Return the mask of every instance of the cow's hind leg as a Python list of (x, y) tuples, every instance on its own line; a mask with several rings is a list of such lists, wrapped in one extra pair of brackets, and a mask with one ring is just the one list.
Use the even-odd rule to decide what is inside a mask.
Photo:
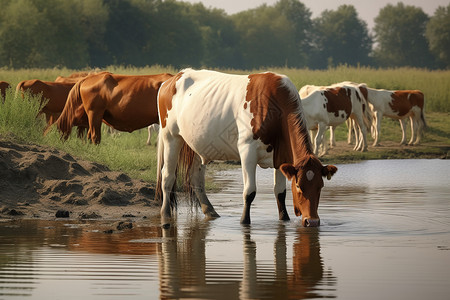
[(420, 138), (422, 126), (420, 118), (421, 117), (415, 114), (411, 116), (410, 115), (411, 129), (411, 138), (408, 144), (409, 145), (416, 145), (420, 144)]
[(373, 131), (374, 129), (374, 141), (373, 145), (374, 147), (379, 146), (379, 138), (381, 130), (381, 122), (383, 114), (379, 111), (376, 111), (374, 115), (374, 121), (373, 119), (374, 126)]
[(169, 227), (171, 216), (171, 205), (170, 200), (173, 187), (176, 180), (176, 169), (177, 167), (179, 154), (183, 145), (183, 141), (181, 137), (174, 137), (168, 134), (164, 136), (162, 142), (160, 138), (160, 140), (163, 144), (163, 154), (163, 164), (161, 172), (161, 185), (163, 197), (163, 201), (161, 209), (161, 222), (164, 227)]
[(213, 206), (210, 202), (206, 194), (205, 187), (205, 178), (206, 166), (202, 164), (199, 156), (195, 155), (193, 164), (191, 168), (190, 175), (191, 181), (190, 183), (192, 188), (195, 195), (199, 201), (203, 212), (208, 218), (215, 218), (220, 217), (218, 213), (215, 210)]
[(399, 121), (402, 133), (402, 138), (400, 144), (401, 145), (407, 144), (406, 143), (406, 126), (405, 122), (406, 124), (406, 119), (399, 119)]
[(101, 140), (101, 129), (103, 113), (95, 113), (97, 112), (90, 110), (92, 111), (87, 112), (89, 127), (88, 136), (94, 144), (99, 144)]

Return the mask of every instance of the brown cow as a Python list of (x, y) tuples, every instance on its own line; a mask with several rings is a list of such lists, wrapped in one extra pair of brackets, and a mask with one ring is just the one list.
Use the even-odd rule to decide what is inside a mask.
[(68, 76), (58, 76), (55, 80), (55, 82), (69, 83), (73, 83), (74, 84), (80, 80), (91, 74), (95, 74), (97, 72), (77, 72), (72, 74)]
[(101, 125), (102, 121), (116, 130), (130, 132), (159, 122), (157, 106), (157, 93), (162, 83), (173, 76), (167, 73), (155, 75), (142, 75), (138, 76), (128, 75), (119, 75), (106, 72), (90, 75), (83, 79), (77, 82), (67, 98), (67, 103), (60, 117), (57, 121), (57, 128), (61, 133), (63, 139), (67, 139), (71, 132), (73, 126), (78, 126), (78, 136), (82, 137), (88, 128), (88, 137), (93, 143), (98, 144), (101, 140)]
[(16, 87), (16, 91), (22, 93), (22, 98), (25, 91), (29, 91), (33, 95), (42, 95), (41, 106), (48, 100), (48, 101), (40, 110), (38, 115), (45, 114), (47, 123), (47, 129), (56, 121), (63, 110), (66, 102), (67, 97), (74, 83), (63, 83), (47, 81), (43, 81), (36, 79), (32, 80), (25, 80), (20, 82)]
[(9, 83), (5, 81), (0, 81), (0, 94), (3, 99), (5, 99), (6, 95), (6, 90), (11, 87)]

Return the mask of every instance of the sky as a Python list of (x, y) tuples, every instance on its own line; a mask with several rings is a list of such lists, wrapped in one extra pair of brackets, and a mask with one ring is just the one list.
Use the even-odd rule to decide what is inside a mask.
[[(431, 17), (439, 6), (446, 6), (450, 4), (450, 0), (375, 0), (300, 0), (304, 5), (312, 11), (312, 18), (320, 16), (321, 12), (326, 9), (333, 10), (337, 9), (340, 5), (347, 4), (353, 5), (356, 9), (360, 18), (367, 22), (369, 29), (372, 29), (374, 25), (374, 19), (378, 14), (380, 9), (384, 7), (388, 4), (396, 5), (398, 2), (402, 2), (406, 5), (410, 5), (420, 7)], [(202, 2), (206, 8), (217, 8), (224, 9), (228, 14), (232, 14), (257, 7), (265, 3), (268, 5), (274, 5), (279, 0), (181, 0), (185, 2), (195, 3)]]

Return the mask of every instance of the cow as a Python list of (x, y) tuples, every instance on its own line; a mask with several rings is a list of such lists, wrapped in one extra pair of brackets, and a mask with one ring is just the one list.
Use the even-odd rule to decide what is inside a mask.
[(37, 79), (31, 80), (24, 80), (19, 83), (16, 88), (16, 93), (21, 93), (22, 97), (26, 91), (35, 96), (41, 96), (41, 108), (38, 115), (45, 114), (47, 125), (45, 132), (56, 121), (63, 110), (69, 93), (74, 84), (72, 83), (66, 83), (46, 81), (42, 81)]
[(161, 84), (173, 76), (167, 73), (155, 75), (142, 75), (138, 76), (113, 74), (108, 72), (100, 72), (102, 73), (92, 74), (77, 82), (67, 97), (67, 102), (61, 115), (56, 123), (64, 141), (69, 137), (73, 126), (78, 126), (78, 136), (82, 137), (87, 129), (88, 133), (88, 138), (95, 144), (99, 144), (101, 140), (101, 126), (102, 122), (119, 131), (131, 132), (159, 122), (156, 100), (158, 91)]
[(0, 95), (4, 100), (6, 96), (6, 90), (11, 87), (9, 83), (5, 81), (0, 81)]
[(149, 126), (148, 125), (147, 131), (148, 129), (148, 134), (147, 145), (151, 145), (151, 138), (153, 134), (158, 134), (160, 126), (156, 123)]
[(290, 220), (285, 206), (286, 186), (286, 179), (291, 180), (295, 214), (302, 217), (302, 225), (314, 227), (321, 223), (317, 212), (321, 190), (324, 184), (322, 177), (330, 178), (338, 169), (333, 165), (324, 166), (314, 154), (305, 122), (302, 105), (297, 89), (291, 81), (285, 76), (269, 72), (249, 75), (234, 75), (206, 70), (185, 69), (167, 81), (161, 86), (158, 96), (158, 106), (160, 121), (160, 128), (158, 144), (158, 155), (157, 198), (162, 196), (161, 219), (163, 228), (170, 228), (172, 209), (175, 205), (173, 188), (176, 182), (177, 169), (186, 170), (187, 178), (194, 194), (200, 203), (204, 214), (209, 218), (220, 217), (206, 196), (204, 182), (207, 163), (213, 160), (234, 160), (241, 161), (244, 185), (243, 194), (244, 209), (241, 218), (241, 224), (250, 224), (250, 207), (256, 195), (256, 166), (275, 168), (274, 175), (275, 181), (274, 192), (278, 208), (278, 216), (280, 220)]
[(314, 138), (314, 152), (317, 156), (323, 141), (324, 133), (329, 125), (331, 129), (330, 140), (330, 145), (334, 147), (334, 128), (343, 123), (350, 118), (355, 121), (360, 129), (361, 138), (355, 146), (353, 150), (367, 151), (366, 125), (370, 123), (366, 119), (371, 115), (366, 112), (367, 106), (366, 102), (359, 90), (352, 86), (346, 85), (331, 87), (317, 87), (308, 89), (309, 95), (305, 97), (305, 89), (302, 88), (299, 93), (302, 99), (305, 115), (308, 125), (308, 129), (314, 131), (317, 127), (317, 132)]
[(424, 94), (419, 90), (390, 90), (367, 88), (367, 97), (368, 101), (371, 106), (374, 113), (373, 128), (374, 141), (373, 146), (378, 146), (381, 127), (381, 119), (384, 116), (394, 119), (398, 119), (402, 130), (402, 138), (400, 144), (402, 145), (406, 144), (406, 131), (405, 133), (406, 119), (409, 117), (411, 125), (411, 138), (407, 145), (415, 145), (419, 144), (423, 131), (427, 126), (424, 111)]
[(80, 80), (91, 74), (95, 74), (95, 72), (75, 72), (68, 76), (58, 76), (55, 80), (55, 82), (69, 83), (73, 83), (74, 84)]

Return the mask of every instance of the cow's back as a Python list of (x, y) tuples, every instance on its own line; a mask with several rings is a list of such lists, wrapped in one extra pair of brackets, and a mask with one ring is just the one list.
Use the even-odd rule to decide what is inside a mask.
[[(251, 119), (248, 106), (246, 114), (240, 113), (245, 111), (244, 105), (248, 76), (232, 75), (209, 71), (194, 71), (189, 69), (183, 71), (162, 85), (159, 94), (159, 107), (161, 126), (173, 134), (180, 134), (192, 149), (207, 160), (238, 159), (237, 144), (239, 120), (244, 124), (250, 124)], [(215, 153), (213, 149), (224, 149), (219, 153)]]
[(414, 106), (418, 106), (421, 109), (423, 109), (424, 98), (422, 93), (420, 91), (402, 90), (393, 91), (391, 95), (391, 101), (389, 105), (393, 112), (394, 112), (400, 117), (406, 116), (411, 110)]

